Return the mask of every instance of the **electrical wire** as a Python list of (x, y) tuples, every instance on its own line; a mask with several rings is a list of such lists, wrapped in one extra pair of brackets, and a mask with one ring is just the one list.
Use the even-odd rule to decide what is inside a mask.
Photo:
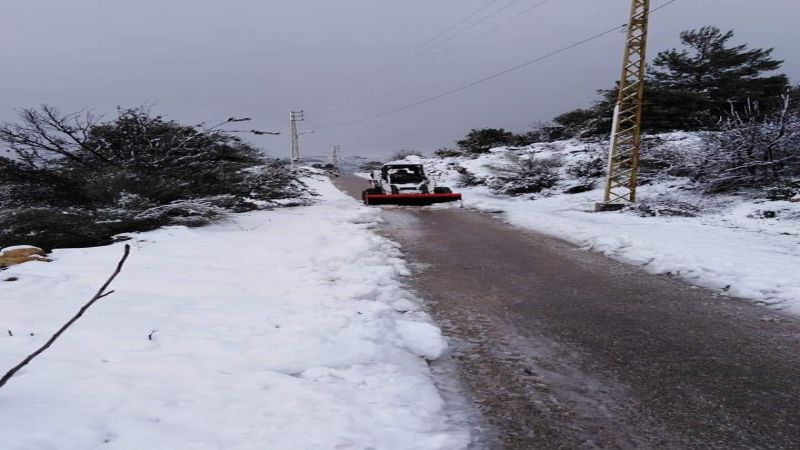
[[(360, 93), (366, 89), (375, 92), (381, 91), (394, 80), (403, 78), (405, 74), (409, 73), (419, 60), (427, 54), (430, 50), (446, 43), (501, 13), (522, 0), (513, 0), (495, 11), (491, 12), (486, 16), (481, 17), (460, 31), (459, 26), (479, 15), (497, 3), (500, 0), (490, 0), (490, 1), (452, 24), (447, 28), (431, 37), (399, 57), (397, 62), (376, 71), (374, 76), (359, 87)], [(552, 0), (543, 0), (512, 19), (513, 20)], [(440, 42), (436, 41), (443, 36), (447, 37)], [(448, 36), (453, 30), (458, 30), (455, 34)], [(439, 56), (454, 51), (451, 49)], [(393, 69), (400, 65), (398, 70)], [(346, 97), (351, 97), (350, 93)]]
[(490, 0), (488, 3), (466, 16), (454, 23), (449, 27), (443, 31), (433, 36), (422, 43), (418, 46), (411, 51), (416, 51), (428, 45), (457, 28), (460, 25), (476, 16), (497, 2), (499, 0)]
[[(484, 83), (550, 58), (600, 38), (627, 28), (627, 24), (623, 24), (591, 36), (541, 56), (532, 59), (507, 69), (479, 79), (433, 96), (431, 96), (410, 104), (354, 120), (345, 121), (329, 125), (315, 128), (316, 131), (353, 125), (376, 119), (411, 109), (451, 95), (455, 94)], [(679, 0), (668, 0), (667, 2), (651, 10), (651, 14), (660, 10), (678, 1)]]
[(553, 0), (543, 0), (504, 21), (499, 23), (474, 37), (468, 41), (450, 48), (438, 54), (438, 56), (442, 57), (451, 53), (454, 51), (479, 40), (484, 37), (520, 18), (548, 3)]
[[(423, 42), (398, 57), (397, 60), (382, 68), (375, 71), (373, 76), (359, 85), (358, 91), (363, 92), (365, 84), (371, 91), (379, 91), (389, 83), (391, 79), (397, 77), (398, 73), (396, 69), (399, 65), (401, 71), (407, 71), (410, 66), (410, 64), (426, 53), (428, 47), (438, 39), (456, 29), (462, 24), (477, 16), (500, 0), (489, 0), (487, 3), (453, 23), (442, 31), (432, 36)], [(379, 83), (376, 79), (383, 79)], [(351, 97), (350, 93), (345, 97)]]
[(451, 35), (443, 40), (441, 40), (434, 45), (433, 47), (442, 45), (452, 41), (454, 39), (473, 29), (479, 25), (497, 16), (508, 9), (521, 1), (522, 0), (514, 0), (504, 5), (504, 6), (490, 14), (481, 18), (462, 29), (456, 33)]
[(553, 0), (544, 0), (536, 4), (531, 7), (524, 10), (518, 14), (496, 25), (485, 32), (478, 36), (478, 38), (482, 37), (498, 29), (503, 26), (508, 24), (522, 17), (544, 5), (548, 3)]

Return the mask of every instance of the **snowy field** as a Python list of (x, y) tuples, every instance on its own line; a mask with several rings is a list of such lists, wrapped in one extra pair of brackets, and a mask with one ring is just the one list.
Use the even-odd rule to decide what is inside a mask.
[[(196, 229), (170, 228), (134, 235), (131, 258), (112, 288), (117, 292), (99, 302), (53, 346), (0, 390), (0, 447), (4, 450), (174, 449), (258, 450), (333, 449), (463, 449), (469, 441), (469, 431), (448, 416), (445, 404), (435, 386), (426, 360), (437, 359), (446, 349), (445, 339), (399, 281), (409, 272), (396, 246), (370, 230), (380, 219), (378, 210), (365, 208), (335, 189), (327, 180), (311, 180), (311, 184), (323, 197), (313, 206), (238, 215), (229, 223)], [(0, 371), (4, 372), (45, 341), (67, 319), (72, 316), (110, 274), (122, 253), (122, 243), (106, 247), (54, 251), (51, 263), (29, 263), (0, 272), (0, 280), (16, 277), (18, 281), (0, 283)]]
[[(687, 190), (683, 179), (668, 177), (640, 188), (640, 198), (645, 201), (670, 198), (695, 206), (701, 211), (699, 217), (643, 217), (635, 211), (593, 213), (594, 204), (602, 199), (602, 190), (598, 188), (578, 194), (566, 194), (562, 192), (578, 181), (562, 171), (562, 181), (555, 187), (541, 194), (513, 197), (495, 194), (486, 185), (458, 188), (464, 195), (465, 207), (494, 213), (514, 225), (552, 235), (621, 260), (639, 265), (652, 273), (677, 275), (693, 284), (717, 290), (724, 294), (748, 299), (796, 314), (800, 312), (800, 203), (762, 201), (731, 197), (704, 197)], [(586, 145), (574, 140), (570, 140), (518, 149), (499, 148), (477, 158), (415, 159), (424, 163), (446, 185), (457, 186), (459, 181), (458, 166), (478, 177), (490, 180), (496, 172), (491, 168), (506, 165), (508, 152), (542, 158), (559, 157), (565, 167), (587, 157)], [(689, 150), (698, 144), (698, 136), (678, 133), (661, 136), (668, 145), (685, 147)], [(775, 218), (764, 218), (765, 211), (777, 212)]]

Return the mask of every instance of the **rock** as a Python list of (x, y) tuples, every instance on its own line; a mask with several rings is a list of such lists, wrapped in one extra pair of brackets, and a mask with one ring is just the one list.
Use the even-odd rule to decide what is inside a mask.
[(31, 246), (16, 246), (12, 247), (8, 247), (0, 251), (0, 267), (8, 267), (14, 265), (32, 261), (36, 261), (49, 262), (49, 259), (45, 258), (46, 252), (40, 248)]

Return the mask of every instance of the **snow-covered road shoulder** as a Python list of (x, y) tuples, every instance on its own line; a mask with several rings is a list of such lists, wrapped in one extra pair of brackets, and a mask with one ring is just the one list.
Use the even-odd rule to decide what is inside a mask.
[[(464, 171), (486, 182), (497, 175), (495, 168), (508, 164), (509, 155), (537, 158), (558, 158), (560, 162), (560, 180), (553, 188), (538, 194), (514, 197), (499, 194), (486, 185), (460, 187), (466, 207), (497, 214), (511, 224), (561, 238), (581, 246), (642, 267), (650, 273), (678, 276), (693, 284), (717, 290), (721, 294), (747, 299), (795, 314), (800, 314), (800, 277), (797, 269), (800, 264), (800, 203), (755, 200), (742, 197), (706, 197), (687, 188), (687, 180), (677, 177), (657, 177), (639, 189), (640, 198), (646, 202), (673, 200), (697, 209), (697, 217), (645, 217), (635, 211), (593, 213), (594, 206), (602, 197), (601, 182), (597, 178), (585, 193), (568, 194), (569, 189), (588, 183), (570, 171), (597, 156), (591, 145), (574, 139), (533, 145), (517, 149), (500, 147), (475, 158), (415, 159), (424, 164), (446, 184), (456, 186), (464, 182)], [(659, 136), (665, 148), (671, 146), (689, 152), (703, 144), (699, 136), (686, 133), (669, 133)]]
[[(0, 433), (3, 449), (283, 449), (466, 449), (470, 433), (448, 418), (444, 402), (434, 385), (426, 360), (440, 357), (447, 347), (442, 336), (400, 281), (409, 273), (396, 245), (370, 230), (380, 219), (379, 210), (366, 208), (336, 189), (327, 179), (308, 180), (321, 197), (313, 206), (243, 214), (226, 224), (196, 229), (169, 228), (131, 236), (132, 255), (113, 288), (117, 292), (99, 302), (47, 352), (0, 389)], [(121, 244), (106, 247), (54, 251), (52, 263), (30, 263), (4, 271), (0, 283), (0, 371), (9, 368), (37, 347), (85, 302), (112, 270), (121, 253)]]

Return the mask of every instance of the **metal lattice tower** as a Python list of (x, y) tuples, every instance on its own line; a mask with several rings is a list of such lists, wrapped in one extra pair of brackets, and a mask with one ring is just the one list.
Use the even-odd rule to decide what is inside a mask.
[(300, 158), (299, 139), (298, 135), (297, 122), (304, 120), (304, 113), (302, 110), (298, 112), (294, 111), (290, 112), (290, 124), (291, 146), (291, 160), (292, 164)]
[(604, 203), (598, 205), (598, 209), (614, 209), (636, 201), (636, 193), (641, 141), (641, 127), (646, 68), (646, 59), (647, 37), (650, 7), (650, 0), (632, 0), (631, 16), (627, 31), (627, 37), (624, 55), (622, 75), (620, 80), (618, 101), (614, 113), (607, 179), (604, 199)]

